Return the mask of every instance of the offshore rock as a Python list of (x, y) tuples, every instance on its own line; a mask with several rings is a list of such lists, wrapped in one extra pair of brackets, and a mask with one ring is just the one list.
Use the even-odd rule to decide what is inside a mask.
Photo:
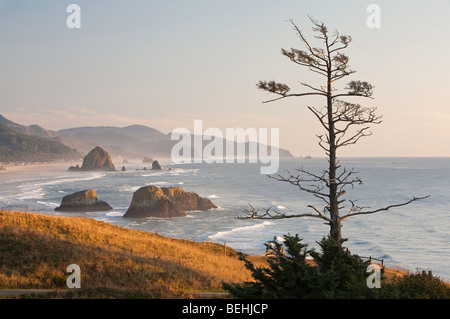
[(106, 211), (114, 209), (110, 205), (103, 201), (99, 200), (95, 190), (91, 189), (89, 190), (85, 190), (68, 195), (63, 198), (60, 206), (54, 209), (57, 211), (76, 212), (85, 212)]
[(193, 192), (187, 192), (179, 187), (164, 187), (160, 188), (156, 186), (143, 186), (134, 193), (130, 206), (124, 216), (125, 217), (161, 217), (165, 218), (186, 216), (186, 211), (190, 211), (199, 210), (204, 211), (213, 208), (217, 208), (209, 199), (203, 198)]
[(146, 156), (145, 158), (144, 156), (142, 163), (152, 163), (153, 161), (153, 160), (150, 156)]
[(81, 170), (99, 170), (114, 171), (115, 167), (108, 152), (101, 148), (102, 147), (97, 146), (86, 155), (83, 161), (82, 165)]
[(153, 160), (152, 166), (152, 170), (160, 170), (162, 169), (161, 166), (157, 160), (155, 160), (154, 162)]
[(81, 167), (78, 165), (69, 167), (69, 171), (115, 171), (115, 167), (108, 152), (101, 148), (102, 147), (97, 146), (92, 150), (84, 157), (83, 162)]

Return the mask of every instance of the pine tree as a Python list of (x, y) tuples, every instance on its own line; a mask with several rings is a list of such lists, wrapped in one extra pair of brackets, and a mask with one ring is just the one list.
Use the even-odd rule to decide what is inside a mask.
[[(347, 298), (364, 298), (370, 295), (370, 289), (366, 287), (367, 267), (368, 263), (357, 256), (343, 249), (340, 245), (330, 238), (323, 238), (319, 244), (322, 252), (318, 253), (313, 249), (308, 249), (307, 245), (302, 244), (298, 235), (293, 236), (285, 235), (283, 244), (275, 238), (266, 245), (268, 249), (273, 249), (274, 255), (268, 258), (268, 267), (256, 268), (254, 264), (243, 256), (240, 258), (245, 261), (245, 266), (252, 274), (254, 281), (241, 284), (231, 284), (223, 283), (223, 288), (238, 298), (278, 299)], [(308, 256), (313, 257), (314, 263), (308, 260)]]

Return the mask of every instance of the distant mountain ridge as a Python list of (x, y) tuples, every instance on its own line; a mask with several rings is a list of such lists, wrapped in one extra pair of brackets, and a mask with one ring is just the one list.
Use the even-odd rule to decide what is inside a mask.
[(99, 126), (95, 127), (91, 126), (80, 127), (64, 129), (58, 131), (59, 134), (64, 135), (74, 136), (80, 133), (103, 134), (108, 132), (112, 132), (117, 134), (121, 134), (128, 135), (136, 137), (145, 137), (149, 136), (158, 137), (166, 136), (165, 134), (153, 128), (141, 125), (135, 124), (124, 127), (108, 126)]
[[(58, 133), (62, 136), (69, 137), (84, 143), (89, 143), (99, 145), (109, 150), (112, 154), (130, 158), (142, 158), (146, 156), (151, 156), (155, 158), (170, 158), (173, 146), (179, 142), (171, 140), (171, 134), (165, 134), (155, 129), (146, 126), (138, 125), (131, 125), (124, 127), (105, 126), (93, 127), (81, 127), (59, 130)], [(280, 157), (289, 158), (294, 156), (287, 150), (279, 148)], [(249, 147), (249, 143), (245, 142), (247, 150)], [(203, 146), (207, 144), (205, 140)], [(192, 150), (191, 154), (194, 154), (194, 150)]]
[[(135, 124), (124, 127), (108, 126), (89, 126), (64, 129), (57, 131), (46, 130), (38, 125), (25, 126), (13, 122), (0, 115), (0, 122), (16, 132), (28, 136), (33, 136), (47, 139), (56, 142), (61, 143), (84, 154), (86, 154), (95, 147), (99, 146), (108, 151), (111, 156), (117, 160), (130, 159), (141, 160), (146, 156), (150, 156), (156, 159), (170, 159), (173, 147), (179, 142), (171, 140), (171, 134), (165, 134), (151, 127)], [(294, 156), (287, 150), (280, 148), (279, 153), (281, 158), (290, 158)], [(249, 150), (249, 143), (246, 141), (245, 149)], [(209, 142), (204, 140), (203, 147)], [(193, 148), (191, 154), (195, 154)]]
[(2, 115), (0, 115), (0, 123), (1, 123), (19, 133), (26, 135), (30, 135), (37, 136), (45, 138), (52, 138), (57, 136), (57, 134), (53, 132), (44, 129), (38, 125), (34, 125), (26, 126), (18, 124), (9, 120)]

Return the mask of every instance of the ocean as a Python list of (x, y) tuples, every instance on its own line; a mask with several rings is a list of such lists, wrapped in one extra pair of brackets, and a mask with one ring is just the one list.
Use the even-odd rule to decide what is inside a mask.
[[(193, 241), (208, 241), (223, 244), (242, 252), (257, 255), (265, 253), (265, 243), (274, 238), (281, 238), (285, 234), (298, 234), (309, 247), (318, 248), (317, 241), (328, 234), (329, 228), (319, 218), (299, 218), (275, 220), (240, 220), (235, 217), (245, 215), (244, 210), (249, 208), (249, 204), (262, 211), (269, 207), (286, 214), (313, 212), (306, 206), (322, 204), (317, 199), (292, 185), (272, 179), (260, 174), (260, 164), (239, 163), (231, 164), (177, 164), (161, 161), (163, 171), (142, 170), (147, 164), (135, 163), (126, 164), (127, 172), (67, 172), (68, 164), (47, 165), (8, 168), (0, 173), (0, 209), (25, 211), (63, 216), (83, 216), (125, 227)], [(431, 270), (433, 274), (450, 281), (450, 213), (448, 207), (450, 203), (450, 158), (341, 158), (341, 164), (349, 169), (354, 168), (364, 184), (348, 190), (346, 198), (357, 201), (359, 206), (369, 206), (373, 209), (407, 201), (413, 197), (431, 195), (431, 197), (411, 204), (370, 215), (351, 217), (343, 222), (342, 234), (348, 241), (344, 244), (352, 253), (382, 259), (388, 267), (399, 267), (412, 271)], [(131, 219), (122, 217), (131, 202), (133, 192), (144, 185), (169, 186), (178, 186), (210, 199), (218, 208), (203, 212), (188, 212), (187, 216), (168, 219), (151, 218)], [(90, 188), (95, 189), (100, 199), (109, 203), (115, 209), (105, 212), (83, 213), (69, 213), (55, 212), (54, 208), (60, 205), (62, 197), (71, 193)], [(285, 170), (293, 171), (300, 167), (318, 173), (328, 168), (326, 158), (280, 160), (279, 174), (286, 175)], [(116, 164), (116, 168), (121, 168), (122, 164)]]

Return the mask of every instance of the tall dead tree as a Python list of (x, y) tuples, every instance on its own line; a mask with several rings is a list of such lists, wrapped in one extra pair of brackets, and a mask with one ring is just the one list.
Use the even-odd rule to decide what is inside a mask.
[[(322, 209), (312, 205), (308, 206), (313, 212), (290, 215), (283, 214), (270, 208), (261, 213), (253, 207), (245, 211), (248, 215), (237, 217), (244, 219), (278, 219), (304, 217), (316, 217), (324, 220), (330, 227), (330, 237), (340, 244), (347, 240), (343, 238), (341, 233), (342, 221), (352, 216), (372, 214), (408, 204), (427, 197), (414, 197), (407, 202), (396, 204), (373, 210), (368, 207), (357, 206), (354, 201), (342, 198), (348, 188), (362, 183), (361, 179), (355, 176), (354, 169), (348, 170), (340, 165), (337, 155), (339, 149), (357, 143), (360, 139), (371, 135), (370, 124), (381, 124), (381, 117), (376, 115), (376, 108), (370, 108), (341, 100), (346, 97), (353, 97), (372, 98), (374, 88), (370, 83), (363, 81), (349, 81), (342, 91), (335, 87), (335, 83), (355, 73), (349, 66), (349, 57), (342, 52), (353, 42), (350, 36), (340, 35), (338, 31), (330, 33), (324, 23), (310, 18), (316, 38), (322, 43), (322, 47), (315, 47), (307, 40), (297, 25), (291, 19), (290, 22), (304, 46), (303, 50), (291, 48), (290, 50), (282, 49), (281, 53), (294, 63), (308, 70), (321, 76), (324, 80), (323, 85), (316, 86), (300, 81), (301, 86), (307, 88), (308, 92), (298, 93), (291, 93), (291, 88), (286, 84), (273, 81), (261, 81), (257, 84), (258, 88), (277, 96), (262, 103), (267, 103), (292, 97), (317, 96), (322, 98), (326, 101), (326, 105), (323, 109), (307, 106), (325, 130), (324, 134), (318, 135), (319, 145), (324, 151), (328, 159), (329, 167), (321, 175), (298, 168), (295, 173), (287, 172), (288, 176), (275, 175), (271, 177), (279, 181), (286, 182), (296, 186), (302, 191), (309, 193), (325, 203)], [(343, 215), (340, 213), (347, 208)]]

